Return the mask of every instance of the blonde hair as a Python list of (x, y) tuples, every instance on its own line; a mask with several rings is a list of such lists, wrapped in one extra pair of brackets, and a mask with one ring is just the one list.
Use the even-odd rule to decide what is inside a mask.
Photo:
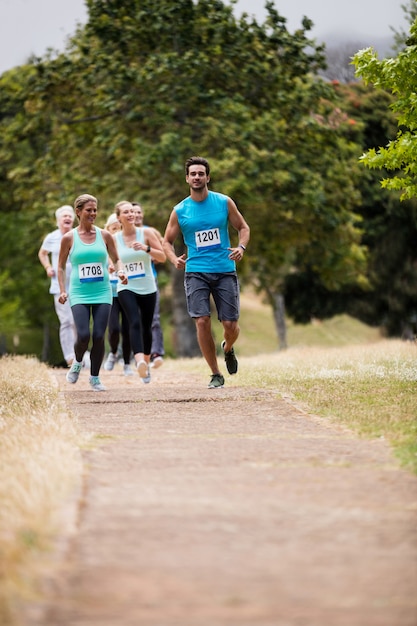
[(77, 197), (74, 203), (74, 208), (77, 213), (77, 210), (81, 210), (86, 203), (90, 201), (94, 201), (97, 205), (98, 203), (97, 199), (93, 196), (89, 194), (85, 193)]
[(112, 213), (108, 218), (104, 226), (105, 230), (106, 229), (111, 225), (116, 223), (119, 224), (121, 224), (120, 223), (116, 214), (114, 213)]
[(123, 201), (119, 201), (115, 206), (115, 212), (116, 216), (119, 216), (120, 214), (121, 207), (127, 204), (129, 205), (133, 204), (131, 202), (126, 200), (121, 200)]

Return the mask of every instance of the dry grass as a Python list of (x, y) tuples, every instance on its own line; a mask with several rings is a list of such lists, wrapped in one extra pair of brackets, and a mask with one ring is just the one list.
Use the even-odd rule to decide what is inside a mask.
[(55, 381), (46, 366), (31, 358), (17, 357), (2, 357), (0, 361), (0, 428), (1, 432), (0, 457), (0, 624), (15, 624), (15, 610), (23, 599), (28, 600), (36, 593), (36, 583), (41, 574), (42, 560), (39, 556), (52, 547), (53, 538), (60, 520), (57, 513), (64, 498), (76, 486), (81, 474), (81, 464), (75, 424), (64, 411)]
[[(303, 410), (326, 418), (349, 427), (361, 436), (372, 438), (383, 437), (390, 442), (403, 465), (417, 473), (417, 344), (395, 340), (381, 340), (373, 343), (328, 348), (316, 347), (296, 347), (280, 352), (250, 357), (239, 357), (239, 374), (235, 377), (227, 377), (227, 385), (245, 385), (263, 388), (276, 389), (279, 394), (300, 406)], [(182, 361), (181, 367), (186, 371), (198, 371), (208, 377), (207, 365), (199, 359)], [(239, 356), (239, 339), (235, 349)]]

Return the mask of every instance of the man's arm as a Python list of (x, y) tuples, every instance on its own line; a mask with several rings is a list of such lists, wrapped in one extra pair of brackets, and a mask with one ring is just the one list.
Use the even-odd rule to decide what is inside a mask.
[(244, 251), (245, 251), (250, 239), (250, 228), (249, 226), (238, 209), (234, 201), (230, 198), (228, 198), (228, 215), (230, 224), (237, 230), (239, 238), (238, 246), (234, 248), (230, 248), (231, 254), (229, 255), (233, 260), (238, 261), (242, 259)]
[(45, 249), (41, 247), (39, 250), (38, 255), (40, 262), (44, 268), (48, 277), (50, 278), (54, 276), (55, 272), (50, 261), (49, 254), (49, 252)]

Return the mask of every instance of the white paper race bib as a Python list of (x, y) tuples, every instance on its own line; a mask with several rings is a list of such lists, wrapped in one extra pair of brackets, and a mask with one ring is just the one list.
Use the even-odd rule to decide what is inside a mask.
[(98, 282), (104, 280), (103, 267), (102, 263), (85, 263), (78, 266), (79, 279), (81, 283), (92, 282)]
[(218, 228), (211, 229), (205, 230), (195, 232), (195, 240), (197, 249), (211, 248), (216, 247), (220, 247), (221, 243), (220, 237), (220, 233)]
[(143, 261), (137, 261), (135, 262), (125, 263), (124, 267), (127, 275), (128, 279), (139, 278), (145, 277), (146, 272), (145, 271), (145, 267)]

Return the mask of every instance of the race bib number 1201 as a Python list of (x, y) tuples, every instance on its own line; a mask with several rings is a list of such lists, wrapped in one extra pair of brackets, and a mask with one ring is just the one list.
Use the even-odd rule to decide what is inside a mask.
[(204, 230), (195, 232), (195, 240), (197, 249), (211, 248), (215, 247), (219, 247), (221, 243), (219, 230), (217, 227), (212, 229)]

